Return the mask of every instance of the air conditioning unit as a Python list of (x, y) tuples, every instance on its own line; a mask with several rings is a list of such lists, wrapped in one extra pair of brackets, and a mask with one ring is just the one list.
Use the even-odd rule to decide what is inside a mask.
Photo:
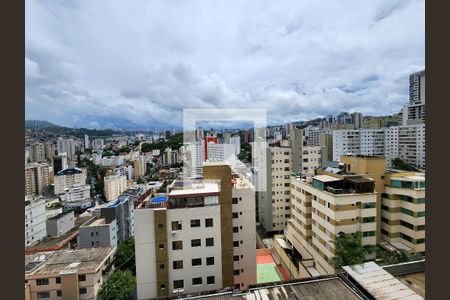
[(176, 230), (172, 230), (171, 234), (172, 232), (172, 236), (173, 236), (178, 232)]

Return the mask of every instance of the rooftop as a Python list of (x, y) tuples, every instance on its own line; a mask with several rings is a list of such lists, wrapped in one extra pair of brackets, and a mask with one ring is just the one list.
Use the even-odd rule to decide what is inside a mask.
[(62, 170), (57, 173), (57, 176), (70, 175), (82, 173), (82, 170), (78, 168), (69, 168)]
[(218, 194), (220, 191), (220, 185), (219, 181), (209, 181), (203, 180), (205, 181), (196, 182), (192, 182), (190, 186), (188, 188), (178, 189), (174, 189), (170, 191), (169, 196), (170, 198), (183, 196), (187, 195), (204, 194)]
[(373, 262), (368, 262), (363, 264), (354, 266), (344, 266), (343, 268), (360, 286), (377, 299), (393, 300), (395, 299), (399, 300), (404, 299), (412, 300), (416, 299), (419, 300), (424, 299), (416, 293), (410, 288), (385, 270)]
[(43, 252), (25, 255), (25, 274), (29, 276), (38, 275), (44, 275), (70, 271), (85, 272), (94, 272), (97, 268), (102, 267), (105, 260), (113, 255), (115, 251), (115, 247), (96, 247), (98, 248), (93, 248), (74, 250), (65, 250), (49, 252)]

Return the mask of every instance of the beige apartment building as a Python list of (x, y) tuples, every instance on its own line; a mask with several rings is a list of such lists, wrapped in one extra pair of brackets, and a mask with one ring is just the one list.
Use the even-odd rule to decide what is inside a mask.
[(208, 163), (203, 166), (204, 179), (197, 180), (175, 181), (170, 187), (167, 201), (155, 203), (151, 201), (144, 202), (135, 212), (135, 228), (137, 287), (138, 299), (149, 299), (199, 293), (226, 288), (247, 289), (249, 285), (256, 283), (256, 254), (255, 199), (254, 190), (246, 179), (232, 173), (230, 166), (220, 163)]
[(121, 193), (125, 191), (127, 187), (127, 177), (123, 175), (111, 175), (109, 176), (105, 176), (104, 181), (104, 188), (105, 198), (109, 201), (114, 201), (119, 197)]
[(86, 185), (86, 170), (77, 168), (70, 168), (63, 170), (59, 171), (54, 177), (54, 193), (57, 195), (64, 194), (66, 190), (75, 186), (81, 186)]
[(46, 163), (30, 163), (25, 166), (25, 196), (41, 195), (45, 188), (49, 187), (51, 183), (51, 179), (49, 165)]
[(382, 203), (381, 230), (382, 238), (396, 247), (396, 248), (405, 249), (412, 252), (425, 254), (425, 173), (403, 172), (392, 172), (385, 175), (385, 190), (381, 197)]
[(34, 254), (25, 255), (25, 299), (35, 300), (39, 299), (60, 300), (58, 299), (71, 300), (95, 299), (101, 285), (105, 279), (104, 273), (107, 274), (111, 267), (116, 248), (114, 247), (98, 247), (98, 248), (75, 250), (67, 250), (48, 252), (42, 252)]
[(376, 193), (374, 189), (374, 181), (358, 175), (303, 175), (291, 176), (291, 211), (292, 217), (289, 221), (285, 233), (287, 240), (301, 255), (303, 259), (299, 264), (299, 273), (305, 276), (310, 276), (318, 273), (322, 275), (335, 273), (335, 268), (331, 265), (330, 260), (334, 255), (335, 248), (334, 243), (340, 231), (349, 234), (361, 231), (363, 244), (376, 245)]

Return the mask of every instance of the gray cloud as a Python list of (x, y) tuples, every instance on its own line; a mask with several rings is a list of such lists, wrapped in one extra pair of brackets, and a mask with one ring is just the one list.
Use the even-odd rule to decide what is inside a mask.
[(110, 125), (125, 127), (181, 126), (182, 109), (200, 107), (248, 107), (267, 108), (269, 122), (282, 123), (321, 116), (345, 110), (380, 115), (398, 112), (408, 97), (408, 74), (424, 67), (424, 1), (320, 1), (249, 1), (233, 3), (226, 1), (130, 1), (124, 2), (94, 1), (26, 1), (26, 99), (26, 118), (45, 118), (61, 125), (94, 127)]

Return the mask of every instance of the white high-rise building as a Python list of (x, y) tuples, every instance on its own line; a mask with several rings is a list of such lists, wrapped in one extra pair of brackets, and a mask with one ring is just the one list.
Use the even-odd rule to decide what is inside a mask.
[(395, 126), (391, 127), (386, 130), (385, 141), (385, 155), (388, 166), (392, 166), (392, 159), (398, 158), (409, 164), (414, 165), (420, 168), (425, 168), (425, 124), (415, 124), (417, 125)]
[(86, 183), (86, 173), (81, 170), (82, 169), (76, 168), (70, 168), (61, 171), (54, 175), (54, 193), (57, 195), (64, 194), (65, 190), (74, 186), (85, 185)]
[(235, 146), (234, 144), (216, 144), (210, 143), (209, 145), (208, 143), (207, 154), (208, 158), (206, 159), (209, 161), (234, 163), (236, 161)]
[(43, 239), (47, 236), (46, 225), (46, 209), (45, 200), (42, 198), (29, 197), (25, 197), (25, 246), (31, 246)]
[(74, 185), (70, 187), (65, 189), (63, 193), (59, 195), (60, 199), (64, 204), (64, 209), (69, 210), (76, 209), (80, 208), (81, 209), (89, 208), (92, 204), (90, 196), (90, 185), (79, 185)]
[(114, 201), (126, 190), (127, 186), (127, 177), (125, 176), (115, 175), (111, 175), (109, 176), (105, 176), (104, 181), (104, 188), (105, 198), (109, 201)]
[(239, 155), (241, 146), (240, 140), (240, 136), (234, 136), (230, 138), (229, 139), (229, 143), (234, 145), (235, 147), (235, 154), (238, 155)]
[(333, 161), (340, 161), (340, 156), (347, 154), (360, 154), (360, 130), (334, 130), (333, 133)]
[(138, 299), (145, 299), (197, 293), (226, 288), (247, 290), (248, 286), (256, 283), (256, 237), (254, 189), (246, 179), (232, 174), (230, 167), (224, 164), (206, 162), (204, 169), (204, 180), (188, 181), (184, 188), (175, 181), (169, 188), (168, 200), (156, 203), (146, 202), (135, 210), (135, 240), (137, 292)]
[(59, 155), (63, 154), (61, 153), (66, 153), (69, 160), (71, 160), (75, 158), (75, 152), (76, 154), (75, 147), (75, 141), (72, 139), (68, 139), (58, 138), (57, 145), (58, 156)]
[(360, 129), (360, 154), (370, 156), (384, 156), (385, 128), (379, 129)]
[(84, 139), (84, 147), (85, 149), (89, 149), (90, 148), (89, 137), (87, 134), (85, 134)]

